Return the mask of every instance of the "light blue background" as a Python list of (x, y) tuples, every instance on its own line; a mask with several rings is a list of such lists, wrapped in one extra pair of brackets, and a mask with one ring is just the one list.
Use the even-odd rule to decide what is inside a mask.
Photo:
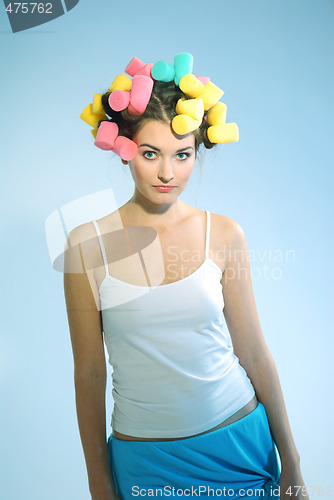
[[(301, 458), (303, 476), (307, 486), (332, 487), (332, 495), (309, 490), (310, 498), (327, 498), (333, 495), (333, 312), (333, 227), (331, 219), (333, 186), (333, 29), (334, 3), (330, 0), (278, 0), (134, 1), (122, 2), (81, 0), (71, 12), (43, 26), (13, 35), (2, 3), (0, 7), (1, 95), (1, 200), (2, 204), (1, 253), (2, 257), (1, 372), (1, 500), (86, 500), (90, 498), (82, 449), (76, 420), (72, 353), (62, 286), (62, 274), (52, 270), (43, 227), (49, 213), (80, 197), (111, 187), (120, 206), (131, 196), (133, 187), (131, 177), (118, 158), (94, 148), (89, 126), (78, 118), (82, 110), (92, 99), (93, 93), (105, 91), (134, 55), (149, 63), (164, 59), (172, 64), (175, 53), (187, 51), (194, 55), (194, 74), (207, 75), (226, 92), (222, 99), (228, 106), (227, 120), (239, 123), (240, 141), (206, 153), (201, 175), (198, 169), (181, 198), (189, 204), (234, 218), (244, 229), (252, 258), (253, 286), (262, 329), (277, 366), (292, 430)], [(276, 262), (269, 252), (292, 250), (296, 258)], [(110, 434), (111, 388), (109, 377), (107, 399), (107, 430)]]

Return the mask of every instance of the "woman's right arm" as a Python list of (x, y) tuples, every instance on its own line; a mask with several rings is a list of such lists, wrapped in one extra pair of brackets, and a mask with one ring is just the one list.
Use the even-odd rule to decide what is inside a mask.
[(85, 264), (93, 257), (87, 254), (92, 252), (94, 236), (94, 226), (90, 224), (85, 224), (73, 230), (69, 236), (69, 246), (71, 251), (65, 254), (64, 290), (74, 361), (74, 378), (77, 416), (80, 435), (84, 453), (88, 477), (89, 489), (93, 500), (111, 500), (118, 499), (113, 482), (110, 467), (107, 448), (105, 399), (106, 381), (106, 363), (104, 351), (100, 311), (96, 300), (98, 293), (96, 282), (92, 277), (92, 273), (88, 276), (87, 271), (77, 272), (80, 262)]

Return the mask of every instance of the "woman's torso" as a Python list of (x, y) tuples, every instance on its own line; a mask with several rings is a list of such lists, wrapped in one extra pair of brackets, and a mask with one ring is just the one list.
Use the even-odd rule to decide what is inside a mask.
[[(160, 286), (166, 285), (183, 280), (197, 271), (208, 259), (218, 267), (223, 275), (226, 264), (225, 258), (228, 241), (224, 240), (224, 224), (228, 224), (229, 219), (215, 214), (211, 215), (211, 230), (208, 236), (210, 241), (206, 241), (206, 225), (207, 213), (185, 205), (187, 209), (185, 216), (178, 224), (160, 229), (155, 226), (159, 243), (160, 254), (157, 262), (152, 264), (151, 253), (149, 261), (152, 269), (164, 267), (164, 276), (161, 280), (161, 274), (157, 273), (160, 277), (157, 284), (153, 281), (153, 285)], [(113, 274), (119, 280), (137, 286), (147, 286), (147, 279), (150, 274), (151, 278), (153, 272), (139, 275), (130, 272), (127, 265), (123, 270), (119, 267), (113, 269)], [(245, 405), (229, 417), (210, 429), (193, 435), (203, 434), (230, 424), (254, 410), (257, 404), (256, 395)], [(118, 214), (118, 228), (124, 227), (126, 244), (123, 249), (125, 254), (131, 255), (133, 248), (131, 244), (131, 226), (139, 226), (138, 221), (134, 224), (132, 218), (127, 218), (127, 214), (122, 212), (122, 206)], [(183, 439), (183, 437), (162, 438), (138, 437), (125, 434), (113, 429), (113, 434), (117, 439), (148, 441)], [(99, 221), (99, 227), (106, 243), (106, 254), (108, 254), (108, 229), (110, 232), (113, 225), (111, 215)], [(106, 273), (100, 265), (95, 272), (95, 278), (99, 288), (106, 278)], [(210, 250), (210, 254), (206, 255), (207, 246)], [(108, 262), (113, 261), (109, 254)], [(110, 274), (110, 264), (108, 270)]]

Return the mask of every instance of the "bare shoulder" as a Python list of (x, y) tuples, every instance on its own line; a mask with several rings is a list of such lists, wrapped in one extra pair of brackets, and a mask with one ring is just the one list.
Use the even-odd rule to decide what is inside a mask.
[(89, 270), (93, 270), (99, 265), (101, 265), (101, 255), (99, 251), (99, 244), (96, 230), (92, 222), (87, 222), (72, 229), (68, 234), (65, 249), (65, 273), (78, 272), (88, 272)]
[[(84, 223), (76, 227), (70, 231), (68, 237), (70, 244), (74, 245), (92, 240), (97, 241), (97, 234), (96, 229), (92, 221)], [(120, 210), (115, 210), (115, 211), (104, 216), (99, 219), (95, 219), (101, 234), (103, 234), (108, 231), (116, 230), (120, 226), (122, 226), (122, 221), (120, 215)]]
[(85, 271), (89, 270), (94, 271), (94, 277), (95, 275), (95, 270), (103, 266), (103, 258), (101, 253), (101, 249), (97, 231), (101, 234), (104, 247), (110, 242), (110, 236), (115, 230), (123, 228), (119, 211), (117, 210), (107, 215), (95, 220), (97, 222), (97, 229), (92, 221), (80, 225), (71, 230), (67, 237), (66, 248), (68, 256), (67, 261), (72, 263), (74, 261), (74, 268), (80, 267), (79, 261), (84, 263)]
[(245, 237), (244, 231), (241, 225), (236, 221), (226, 216), (218, 214), (212, 213), (212, 228), (214, 233), (219, 240), (225, 243), (237, 243), (242, 241)]
[(239, 223), (231, 218), (220, 214), (212, 213), (211, 232), (212, 236), (210, 238), (210, 252), (211, 258), (221, 269), (223, 271), (231, 265), (231, 260), (235, 258), (235, 251), (237, 250), (238, 255), (244, 251), (246, 247), (244, 230)]
[(68, 235), (68, 242), (71, 246), (81, 244), (93, 238), (96, 238), (97, 234), (94, 226), (92, 222), (89, 222), (82, 224), (72, 229)]

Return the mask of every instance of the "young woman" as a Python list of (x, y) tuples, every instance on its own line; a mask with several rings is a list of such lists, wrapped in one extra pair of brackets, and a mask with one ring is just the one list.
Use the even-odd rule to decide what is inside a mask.
[[(129, 167), (134, 183), (134, 196), (116, 211), (100, 219), (74, 228), (69, 237), (69, 246), (81, 249), (77, 254), (68, 254), (64, 286), (74, 359), (77, 415), (88, 475), (90, 492), (93, 500), (131, 499), (135, 496), (217, 496), (230, 498), (251, 497), (308, 499), (300, 468), (300, 458), (293, 439), (274, 362), (264, 339), (258, 317), (252, 288), (245, 236), (241, 226), (229, 217), (192, 207), (179, 199), (194, 169), (199, 146), (212, 147), (208, 134), (208, 109), (196, 129), (183, 134), (175, 132), (173, 125), (179, 99), (190, 99), (175, 82), (155, 81), (145, 109), (140, 113), (127, 109), (115, 112), (110, 107), (110, 90), (100, 99), (111, 124), (117, 122), (118, 135), (135, 144), (135, 157), (121, 160)], [(112, 432), (107, 441), (105, 405), (106, 369), (103, 342), (105, 342), (113, 370), (113, 399)], [(83, 273), (71, 272), (79, 259), (83, 266)], [(117, 151), (114, 136), (108, 148)], [(224, 315), (229, 332), (221, 327)]]

